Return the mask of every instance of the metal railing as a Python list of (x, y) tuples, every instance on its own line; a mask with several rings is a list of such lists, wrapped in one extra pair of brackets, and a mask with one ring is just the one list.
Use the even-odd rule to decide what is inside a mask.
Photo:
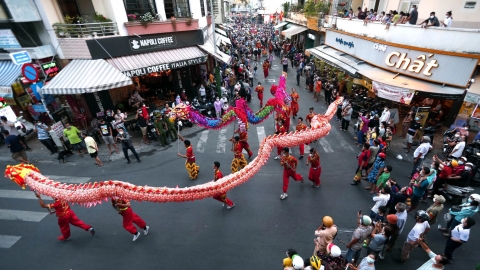
[(57, 23), (52, 26), (54, 30), (58, 37), (63, 38), (67, 38), (71, 37), (76, 38), (84, 38), (102, 36), (108, 36), (117, 35), (118, 33), (117, 23), (113, 22), (101, 22), (99, 23), (94, 23), (72, 24), (65, 24)]

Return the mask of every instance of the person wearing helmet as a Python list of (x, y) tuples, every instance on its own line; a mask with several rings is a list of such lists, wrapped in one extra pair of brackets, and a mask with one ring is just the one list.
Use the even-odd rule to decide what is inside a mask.
[[(454, 174), (449, 175), (447, 178), (446, 183), (449, 185), (459, 186), (462, 187), (466, 187), (470, 185), (470, 181), (472, 176), (472, 170), (473, 164), (469, 162), (465, 163), (464, 168), (460, 173), (456, 174), (454, 169)], [(466, 157), (465, 160), (461, 159), (460, 158), (459, 163), (467, 162), (466, 161)], [(459, 165), (457, 168), (460, 167)]]
[(333, 219), (329, 216), (324, 216), (322, 220), (322, 224), (319, 227), (315, 232), (315, 234), (317, 238), (313, 240), (316, 245), (314, 252), (314, 254), (317, 254), (317, 250), (320, 254), (327, 254), (327, 246), (332, 242), (334, 238), (337, 233), (337, 227), (334, 223)]
[(370, 225), (372, 222), (370, 217), (366, 215), (362, 216), (361, 211), (358, 215), (357, 222), (358, 228), (353, 232), (352, 239), (346, 246), (348, 249), (346, 255), (345, 255), (347, 262), (351, 263), (354, 262), (358, 262), (359, 257), (362, 250), (364, 241), (369, 237), (373, 229)]
[(309, 265), (304, 268), (304, 270), (323, 270), (324, 268), (323, 264), (322, 266), (322, 261), (319, 257), (314, 255), (315, 256), (310, 257), (309, 261)]
[(286, 253), (287, 257), (288, 258), (283, 259), (283, 264), (284, 270), (303, 269), (304, 265), (303, 259), (299, 256), (296, 250), (292, 249), (288, 249)]
[(449, 237), (450, 233), (457, 225), (461, 224), (462, 220), (467, 217), (473, 217), (480, 209), (480, 194), (471, 194), (466, 203), (459, 205), (462, 209), (459, 211), (452, 211), (452, 209), (449, 210), (449, 214), (453, 216), (447, 224), (446, 228), (439, 229), (444, 232), (444, 236)]
[(409, 233), (401, 251), (401, 255), (400, 264), (404, 264), (409, 257), (410, 252), (419, 245), (419, 243), (424, 234), (425, 234), (430, 230), (430, 226), (428, 222), (430, 218), (427, 212), (420, 210), (415, 214), (416, 223)]
[(422, 164), (426, 154), (427, 154), (429, 150), (433, 148), (430, 144), (431, 139), (427, 136), (423, 136), (421, 140), (421, 143), (414, 152), (413, 158), (414, 158), (412, 171), (410, 175), (411, 176), (407, 176), (408, 178), (412, 178), (415, 173), (417, 172), (417, 168)]

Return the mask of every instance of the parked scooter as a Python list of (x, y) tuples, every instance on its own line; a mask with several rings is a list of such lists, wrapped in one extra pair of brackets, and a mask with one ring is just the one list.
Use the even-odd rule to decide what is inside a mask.
[(147, 122), (147, 135), (149, 140), (154, 140), (155, 142), (158, 138), (158, 135), (155, 127), (153, 123), (154, 123), (155, 119), (154, 113), (153, 112), (148, 116), (150, 116), (149, 120)]

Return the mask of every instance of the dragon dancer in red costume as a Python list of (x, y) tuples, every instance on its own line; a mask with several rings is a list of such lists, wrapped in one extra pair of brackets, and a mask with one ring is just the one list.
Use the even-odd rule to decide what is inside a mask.
[(287, 134), (290, 130), (290, 121), (291, 111), (290, 106), (286, 105), (282, 107), (283, 111), (283, 115), (285, 120), (285, 127)]
[(257, 92), (258, 99), (260, 100), (260, 107), (263, 107), (263, 97), (264, 87), (260, 84), (262, 83), (258, 82), (258, 86), (255, 88), (255, 92)]
[(299, 106), (298, 102), (300, 98), (295, 88), (292, 88), (292, 92), (290, 96), (291, 96), (292, 99), (291, 104), (290, 106), (293, 117), (293, 118), (297, 117), (297, 114), (299, 110)]
[[(301, 117), (299, 117), (297, 121), (296, 130), (297, 131), (299, 132), (307, 129), (307, 127), (303, 122), (303, 118)], [(303, 144), (303, 143), (299, 145), (300, 156), (299, 159), (303, 159), (304, 152), (304, 148), (305, 144)]]
[(320, 178), (322, 169), (320, 163), (320, 157), (319, 155), (313, 147), (312, 149), (311, 147), (309, 156), (306, 163), (307, 167), (309, 164), (310, 166), (308, 177), (309, 180), (312, 181), (312, 187), (319, 188), (321, 183)]
[(314, 116), (315, 116), (314, 112), (314, 108), (312, 107), (310, 108), (309, 109), (309, 115), (308, 113), (305, 119), (306, 122), (309, 127), (311, 126), (311, 122)]
[(267, 78), (269, 74), (270, 63), (269, 63), (268, 59), (264, 61), (263, 66), (264, 78)]
[(131, 207), (129, 200), (123, 199), (116, 197), (110, 199), (112, 204), (112, 205), (118, 212), (123, 218), (123, 227), (129, 232), (133, 235), (133, 241), (136, 241), (140, 235), (140, 233), (133, 224), (133, 223), (144, 230), (144, 236), (148, 235), (149, 231), (149, 226), (146, 225), (145, 221), (134, 212)]
[(182, 157), (187, 159), (185, 165), (188, 172), (189, 176), (192, 181), (197, 179), (199, 171), (199, 166), (196, 165), (195, 161), (195, 157), (193, 151), (193, 146), (192, 148), (191, 143), (189, 140), (185, 140), (180, 134), (178, 134), (178, 138), (182, 141), (183, 141), (186, 148), (186, 155), (181, 155), (183, 154), (178, 153), (178, 156)]
[(287, 198), (288, 197), (287, 193), (289, 184), (289, 178), (292, 177), (295, 181), (299, 181), (302, 183), (304, 182), (303, 179), (302, 175), (296, 173), (296, 170), (298, 163), (297, 159), (289, 154), (289, 148), (285, 146), (282, 150), (282, 155), (283, 155), (280, 159), (280, 163), (283, 167), (284, 165), (283, 180), (283, 194), (281, 194), (280, 199), (283, 200)]
[(242, 152), (243, 148), (241, 144), (240, 143), (240, 138), (238, 135), (233, 138), (229, 140), (233, 143), (233, 147), (232, 150), (234, 153), (234, 158), (232, 161), (231, 165), (231, 169), (232, 173), (234, 173), (244, 168), (248, 163), (245, 158)]
[[(283, 124), (284, 124), (286, 120), (284, 114), (280, 113), (276, 113), (275, 119), (276, 123), (276, 131), (278, 132), (279, 129), (282, 124), (281, 124), (283, 120)], [(286, 132), (286, 130), (283, 132), (282, 133)]]
[(247, 151), (249, 160), (253, 155), (253, 154), (249, 147), (248, 140), (248, 133), (246, 129), (246, 125), (243, 123), (239, 123), (239, 128), (233, 133), (235, 134), (239, 134), (239, 139), (240, 137), (239, 143), (241, 147)]
[[(85, 230), (85, 231), (89, 231), (92, 236), (95, 235), (95, 231), (91, 225), (88, 225), (78, 218), (74, 212), (66, 202), (63, 202), (57, 199), (54, 199), (54, 203), (50, 204), (45, 204), (39, 194), (35, 193), (36, 196), (39, 200), (40, 206), (43, 208), (47, 208), (51, 214), (55, 213), (58, 218), (58, 224), (60, 228), (62, 235), (56, 238), (61, 241), (66, 241), (70, 240), (70, 228), (69, 223), (75, 226)], [(50, 211), (52, 209), (55, 211)]]
[[(213, 196), (213, 200), (214, 199), (223, 203), (223, 206), (227, 205), (227, 209), (230, 209), (234, 207), (236, 205), (231, 200), (227, 198), (227, 194), (225, 193), (221, 194), (218, 194)], [(220, 163), (217, 161), (215, 161), (213, 166), (214, 170), (214, 182), (222, 178), (223, 176), (222, 172), (219, 170), (220, 166)]]
[[(277, 130), (276, 134), (281, 135), (279, 134), (284, 134), (286, 131), (284, 124), (284, 120), (281, 119), (277, 121)], [(277, 146), (277, 156), (273, 159), (278, 160), (280, 158), (281, 152), (283, 148), (282, 146)]]

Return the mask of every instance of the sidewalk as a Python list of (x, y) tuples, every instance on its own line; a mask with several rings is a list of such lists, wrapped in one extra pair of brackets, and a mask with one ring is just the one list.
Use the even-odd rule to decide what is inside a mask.
[[(50, 152), (46, 148), (37, 138), (36, 134), (33, 134), (27, 141), (27, 143), (32, 150), (31, 152), (27, 151), (28, 158), (34, 165), (40, 163), (58, 163), (58, 154), (50, 155)], [(130, 132), (135, 149), (139, 155), (146, 153), (150, 155), (157, 151), (161, 151), (170, 146), (162, 147), (158, 141), (153, 141), (148, 145), (143, 143), (141, 132)], [(103, 142), (97, 146), (99, 146), (99, 157), (103, 163), (107, 163), (125, 159), (120, 143), (116, 145), (120, 153), (117, 155), (112, 147), (112, 155), (109, 155), (109, 151), (107, 145)], [(82, 159), (74, 150), (74, 155), (65, 158), (65, 165), (78, 165), (82, 166), (85, 164), (92, 164), (95, 162), (86, 154)], [(12, 164), (16, 163), (11, 157), (11, 153), (5, 144), (0, 145), (0, 150), (3, 154), (0, 157), (0, 161), (5, 161)], [(192, 128), (185, 128), (180, 132), (183, 137), (187, 138), (204, 129), (196, 124)]]

